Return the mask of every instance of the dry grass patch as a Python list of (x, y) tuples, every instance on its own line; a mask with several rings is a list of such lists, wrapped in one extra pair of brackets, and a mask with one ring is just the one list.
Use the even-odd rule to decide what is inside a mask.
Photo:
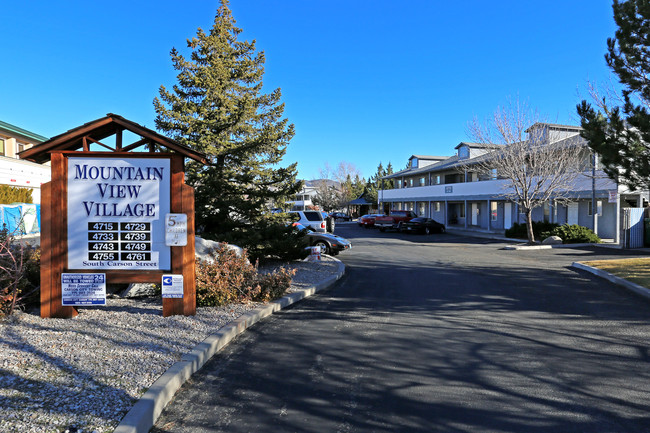
[(623, 278), (646, 288), (650, 289), (650, 257), (648, 258), (622, 259), (616, 260), (605, 260), (581, 262), (586, 265), (603, 270), (618, 277)]

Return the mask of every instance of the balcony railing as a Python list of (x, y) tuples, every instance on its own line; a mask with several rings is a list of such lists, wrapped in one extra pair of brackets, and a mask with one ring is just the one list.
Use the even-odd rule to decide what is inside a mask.
[[(400, 200), (407, 201), (430, 200), (441, 201), (470, 196), (475, 196), (496, 197), (511, 193), (510, 181), (506, 179), (498, 179), (473, 182), (466, 182), (424, 186), (418, 186), (388, 190), (379, 190), (379, 201), (393, 201)], [(583, 192), (592, 190), (592, 180), (590, 176), (585, 175), (581, 175), (573, 181), (572, 192)], [(605, 175), (601, 172), (597, 172), (595, 190), (617, 190), (617, 185)]]

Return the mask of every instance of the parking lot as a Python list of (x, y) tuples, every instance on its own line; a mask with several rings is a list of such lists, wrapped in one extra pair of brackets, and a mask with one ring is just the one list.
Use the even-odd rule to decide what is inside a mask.
[(392, 432), (396, 431), (489, 432), (647, 432), (650, 425), (650, 374), (648, 367), (650, 348), (650, 303), (610, 283), (569, 267), (572, 261), (636, 254), (595, 247), (588, 248), (527, 251), (505, 251), (503, 242), (446, 234), (416, 235), (365, 230), (353, 224), (339, 224), (335, 232), (351, 240), (354, 247), (338, 256), (347, 266), (346, 276), (335, 286), (256, 325), (217, 356), (185, 386), (158, 424), (161, 432), (166, 425), (185, 431), (296, 431)]

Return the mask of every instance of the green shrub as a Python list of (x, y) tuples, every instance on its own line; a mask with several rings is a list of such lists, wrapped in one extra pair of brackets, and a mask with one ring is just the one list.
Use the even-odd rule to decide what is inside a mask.
[(547, 233), (546, 237), (551, 236), (557, 236), (561, 238), (564, 244), (577, 243), (600, 243), (601, 239), (590, 229), (576, 224), (572, 225), (564, 224)]
[(248, 261), (245, 250), (243, 255), (238, 256), (236, 252), (228, 248), (226, 244), (221, 244), (212, 253), (212, 260), (197, 260), (196, 272), (197, 276), (196, 291), (197, 306), (218, 306), (236, 302), (248, 302), (255, 301), (266, 302), (280, 297), (287, 291), (291, 284), (291, 279), (295, 272), (282, 268), (269, 274), (260, 274), (255, 266)]
[[(533, 232), (536, 239), (541, 239), (545, 233), (550, 232), (559, 226), (558, 224), (541, 221), (533, 221)], [(512, 227), (506, 230), (505, 233), (506, 237), (527, 239), (527, 228), (525, 223), (514, 223)]]
[[(224, 235), (220, 235), (218, 240), (241, 246), (247, 250), (250, 260), (254, 262), (267, 259), (277, 259), (283, 261), (290, 261), (303, 259), (309, 254), (305, 249), (308, 245), (308, 241), (304, 233), (287, 224), (283, 214), (272, 214), (250, 225), (244, 225)], [(217, 240), (212, 233), (207, 232), (203, 236)]]
[(0, 204), (23, 203), (33, 203), (32, 193), (32, 189), (28, 188), (23, 188), (6, 185), (0, 185)]

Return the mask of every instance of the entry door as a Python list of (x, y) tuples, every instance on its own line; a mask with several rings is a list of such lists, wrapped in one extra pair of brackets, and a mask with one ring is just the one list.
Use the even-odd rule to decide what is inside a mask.
[(471, 206), (472, 217), (471, 222), (472, 220), (471, 224), (475, 226), (478, 225), (478, 204), (476, 203), (472, 203)]
[(508, 229), (512, 227), (512, 216), (511, 207), (512, 203), (508, 202), (504, 204), (504, 229)]
[(576, 202), (572, 202), (568, 204), (567, 220), (567, 224), (571, 225), (578, 224), (578, 203)]

